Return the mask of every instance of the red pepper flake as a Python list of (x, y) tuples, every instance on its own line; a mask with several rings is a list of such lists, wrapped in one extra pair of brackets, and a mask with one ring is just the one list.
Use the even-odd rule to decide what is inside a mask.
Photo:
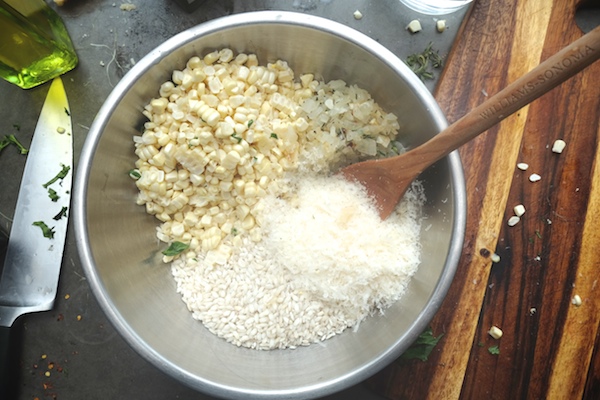
[(49, 363), (48, 364), (48, 369), (50, 370), (54, 368), (54, 364), (55, 363), (51, 362)]
[(54, 388), (52, 383), (48, 382), (44, 382), (46, 383), (43, 383), (43, 386), (44, 390), (52, 389)]
[(60, 373), (64, 372), (63, 371), (63, 368), (59, 366), (55, 369)]
[(57, 318), (57, 322), (58, 320), (59, 322), (63, 320), (64, 320), (64, 316), (61, 312), (61, 314), (58, 314)]

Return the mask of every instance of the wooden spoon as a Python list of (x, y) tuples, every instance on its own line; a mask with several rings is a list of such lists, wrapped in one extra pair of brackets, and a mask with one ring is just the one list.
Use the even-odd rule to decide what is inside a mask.
[(491, 97), (427, 142), (403, 154), (385, 159), (371, 160), (353, 164), (339, 171), (347, 179), (362, 184), (375, 202), (381, 218), (385, 219), (392, 213), (400, 199), (414, 180), (428, 167), (526, 105), (574, 75), (600, 58), (600, 25), (551, 57), (495, 95)]

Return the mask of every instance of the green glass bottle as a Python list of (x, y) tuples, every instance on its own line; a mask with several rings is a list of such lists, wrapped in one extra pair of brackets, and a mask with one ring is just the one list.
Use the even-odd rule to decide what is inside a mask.
[(77, 65), (78, 59), (67, 31), (61, 19), (52, 8), (48, 6), (44, 0), (0, 0), (0, 77), (25, 89), (39, 85), (71, 70)]

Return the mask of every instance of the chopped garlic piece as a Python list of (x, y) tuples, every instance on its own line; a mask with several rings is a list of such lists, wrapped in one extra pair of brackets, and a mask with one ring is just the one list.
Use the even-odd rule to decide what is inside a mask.
[(412, 33), (416, 33), (422, 30), (421, 23), (417, 20), (412, 20), (408, 25), (406, 29), (410, 31)]
[(489, 335), (495, 339), (499, 339), (502, 337), (503, 333), (503, 331), (499, 328), (495, 326), (492, 326), (488, 332)]
[(560, 140), (556, 140), (553, 145), (552, 150), (555, 153), (562, 153), (562, 152), (566, 146), (566, 142), (562, 140), (558, 139)]
[(578, 295), (574, 295), (572, 299), (572, 304), (578, 307), (582, 305), (582, 300), (580, 296)]
[(516, 216), (512, 216), (508, 221), (508, 225), (512, 227), (513, 226), (514, 226), (520, 221), (520, 217)]
[(532, 182), (536, 182), (541, 180), (541, 176), (537, 174), (533, 173), (535, 174), (530, 175), (529, 180)]
[(441, 33), (442, 32), (446, 30), (446, 20), (438, 20), (436, 23), (436, 27), (437, 31)]
[(362, 19), (363, 15), (359, 10), (355, 10), (357, 11), (354, 11), (353, 15), (356, 20), (358, 20)]
[(526, 211), (525, 208), (522, 204), (520, 204), (514, 207), (514, 211), (516, 216), (521, 217), (525, 212)]
[(529, 167), (530, 166), (526, 163), (518, 163), (517, 165), (517, 169), (518, 167), (519, 169), (524, 171), (528, 169)]
[(491, 255), (491, 261), (495, 263), (496, 263), (500, 262), (500, 258), (501, 259), (499, 255), (495, 253)]

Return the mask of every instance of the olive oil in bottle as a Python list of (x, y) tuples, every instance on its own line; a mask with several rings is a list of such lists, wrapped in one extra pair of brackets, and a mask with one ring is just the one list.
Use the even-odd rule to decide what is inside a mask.
[(78, 64), (78, 59), (67, 31), (62, 21), (52, 8), (48, 6), (44, 0), (0, 0), (0, 77), (25, 89), (39, 85), (73, 69)]

